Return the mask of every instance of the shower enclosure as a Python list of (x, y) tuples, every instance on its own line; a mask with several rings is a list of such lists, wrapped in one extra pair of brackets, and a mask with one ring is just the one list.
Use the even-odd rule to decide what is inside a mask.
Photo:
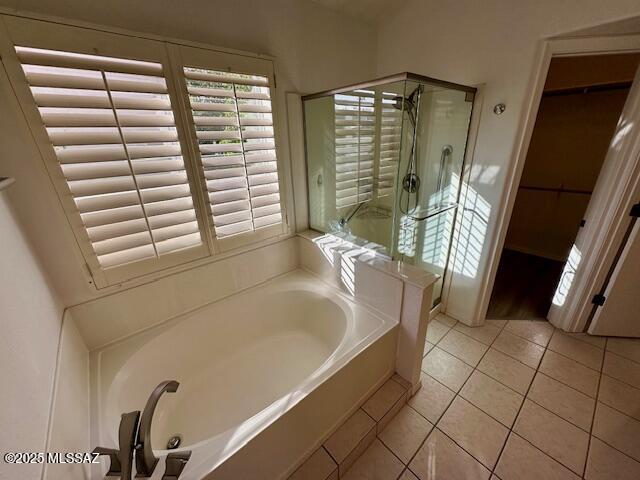
[(394, 258), (417, 266), (442, 276), (434, 290), (434, 305), (439, 302), (450, 256), (465, 174), (465, 153), (475, 88), (454, 84), (409, 73), (405, 73), (369, 82), (303, 97), (309, 200), (309, 219), (311, 228), (324, 232), (341, 234), (358, 243), (364, 243)]

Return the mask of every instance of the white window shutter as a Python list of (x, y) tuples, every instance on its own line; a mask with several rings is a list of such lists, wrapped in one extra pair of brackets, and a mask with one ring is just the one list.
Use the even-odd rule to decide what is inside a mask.
[(379, 98), (381, 114), (381, 119), (379, 127), (379, 145), (377, 155), (377, 196), (380, 197), (395, 194), (395, 185), (400, 157), (402, 125), (402, 112), (397, 106), (397, 94), (385, 92), (382, 92)]
[(374, 175), (375, 141), (376, 123), (378, 112), (378, 107), (375, 101), (375, 92), (366, 90), (358, 90), (344, 94), (334, 94), (335, 136), (335, 155), (336, 207), (341, 208), (353, 205), (373, 199)]
[(101, 268), (110, 269), (134, 262), (157, 258), (203, 245), (201, 238), (162, 64), (161, 63), (16, 46), (16, 52), (76, 207)]
[(183, 70), (200, 161), (216, 240), (229, 239), (237, 236), (257, 233), (270, 227), (283, 224), (269, 78), (263, 75), (237, 73), (185, 66)]

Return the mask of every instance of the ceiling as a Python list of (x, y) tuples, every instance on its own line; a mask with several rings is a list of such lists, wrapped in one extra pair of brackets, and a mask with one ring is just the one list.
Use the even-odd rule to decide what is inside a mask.
[(407, 0), (312, 0), (313, 2), (335, 11), (370, 24), (377, 24), (381, 22), (383, 18), (402, 8), (407, 2)]

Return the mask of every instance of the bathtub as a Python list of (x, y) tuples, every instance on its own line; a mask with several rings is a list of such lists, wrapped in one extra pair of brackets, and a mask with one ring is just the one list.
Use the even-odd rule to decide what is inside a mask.
[[(393, 372), (398, 321), (373, 310), (307, 272), (298, 270), (170, 320), (91, 354), (92, 445), (117, 446), (117, 426), (122, 413), (144, 408), (147, 398), (156, 385), (165, 380), (177, 380), (180, 384), (177, 393), (165, 393), (158, 404), (152, 425), (152, 444), (157, 456), (165, 456), (168, 438), (181, 435), (182, 443), (175, 451), (192, 450), (192, 456), (180, 479), (253, 478), (275, 479), (286, 477), (303, 458), (308, 455), (380, 384)], [(161, 478), (165, 466), (161, 460), (152, 478)], [(92, 473), (99, 479), (106, 471), (106, 462)]]

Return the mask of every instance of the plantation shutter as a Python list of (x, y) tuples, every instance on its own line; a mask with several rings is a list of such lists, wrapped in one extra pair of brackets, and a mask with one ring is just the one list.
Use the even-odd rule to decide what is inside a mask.
[(154, 62), (16, 46), (15, 50), (75, 205), (100, 267), (110, 269), (134, 262), (161, 258), (174, 253), (201, 246), (202, 242), (162, 64)]
[(377, 196), (381, 197), (395, 193), (395, 183), (400, 156), (402, 120), (402, 111), (395, 107), (397, 94), (392, 93), (382, 92), (380, 97), (381, 109), (381, 120), (379, 126), (379, 145), (377, 155), (378, 159), (377, 166), (378, 169), (377, 174)]
[(344, 94), (334, 94), (335, 130), (335, 159), (336, 207), (341, 208), (354, 205), (372, 199), (373, 184), (376, 118), (377, 110), (374, 91), (357, 90)]
[(215, 239), (220, 240), (230, 240), (245, 234), (254, 235), (270, 232), (274, 234), (282, 232), (282, 214), (269, 77), (265, 75), (236, 73), (225, 71), (185, 66), (182, 70), (185, 80), (192, 120), (202, 171), (202, 180), (206, 188)]

